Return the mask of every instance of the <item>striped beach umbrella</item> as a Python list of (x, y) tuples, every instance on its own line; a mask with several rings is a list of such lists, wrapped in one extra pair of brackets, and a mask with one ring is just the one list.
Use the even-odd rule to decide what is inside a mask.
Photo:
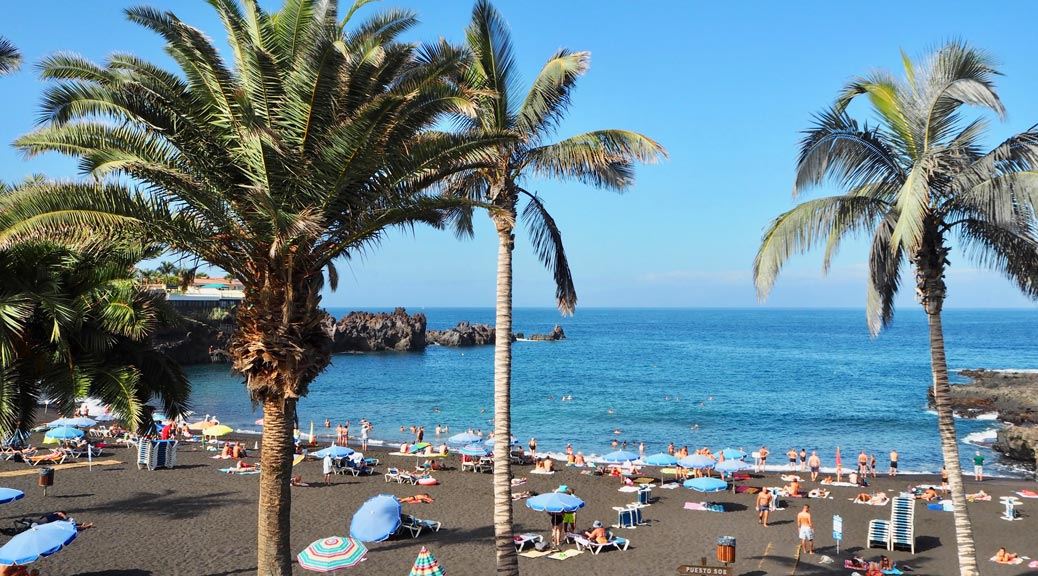
[(424, 545), (420, 551), (409, 576), (444, 576), (446, 572), (433, 555)]
[(311, 571), (322, 572), (329, 572), (354, 566), (364, 561), (367, 550), (366, 546), (359, 541), (348, 537), (331, 536), (314, 542), (296, 556), (300, 566)]

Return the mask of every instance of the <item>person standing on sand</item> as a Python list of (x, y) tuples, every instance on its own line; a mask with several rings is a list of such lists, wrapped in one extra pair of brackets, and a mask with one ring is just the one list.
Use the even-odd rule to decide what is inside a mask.
[(816, 451), (812, 451), (812, 453), (808, 461), (808, 465), (810, 469), (811, 473), (811, 478), (812, 482), (817, 481), (817, 477), (819, 473), (821, 464), (818, 456)]
[(888, 475), (892, 477), (896, 477), (898, 470), (898, 461), (899, 455), (896, 450), (891, 450), (889, 457), (890, 458), (889, 463)]
[(809, 505), (805, 504), (801, 512), (797, 514), (796, 524), (798, 529), (798, 533), (801, 543), (801, 550), (805, 551), (809, 554), (814, 554), (813, 543), (814, 533), (811, 515)]
[(331, 484), (331, 476), (333, 472), (333, 460), (331, 454), (327, 453), (323, 459), (322, 463), (324, 479), (324, 484)]
[(797, 459), (797, 452), (795, 448), (791, 448), (787, 453), (789, 464), (789, 471), (796, 471)]
[(773, 497), (770, 491), (766, 489), (757, 494), (756, 503), (756, 508), (758, 512), (758, 523), (766, 527), (768, 526), (768, 519), (771, 502)]
[(760, 472), (765, 471), (766, 467), (766, 463), (769, 452), (766, 446), (762, 446), (759, 452)]
[(370, 430), (372, 426), (369, 422), (366, 421), (362, 423), (361, 430), (361, 447), (365, 452), (368, 448), (368, 438)]
[(799, 471), (801, 472), (805, 471), (806, 468), (808, 455), (805, 448), (801, 448), (799, 454)]
[(873, 452), (870, 456), (869, 465), (869, 469), (872, 477), (875, 479), (877, 475), (877, 461), (876, 457)]
[(528, 443), (529, 452), (532, 457), (536, 457), (537, 442), (535, 437), (531, 437)]
[(983, 466), (985, 458), (982, 456), (980, 451), (976, 451), (974, 458), (974, 474), (975, 480), (979, 482), (983, 480)]
[(867, 471), (868, 457), (863, 449), (858, 456), (857, 462), (858, 466), (857, 472), (859, 477), (863, 477), (867, 476)]

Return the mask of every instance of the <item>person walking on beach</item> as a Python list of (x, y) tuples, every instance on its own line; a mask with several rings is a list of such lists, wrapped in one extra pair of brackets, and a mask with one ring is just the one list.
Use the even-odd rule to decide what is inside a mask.
[(985, 458), (982, 455), (980, 451), (976, 451), (974, 458), (974, 476), (976, 481), (983, 481), (983, 466)]
[(801, 472), (805, 471), (807, 463), (808, 456), (805, 448), (801, 448), (799, 454), (799, 471)]
[(331, 476), (333, 472), (333, 460), (331, 454), (327, 453), (323, 459), (322, 463), (324, 479), (325, 484), (331, 484)]
[(863, 449), (861, 450), (858, 456), (858, 468), (857, 472), (859, 477), (863, 477), (867, 476), (867, 471), (868, 457)]
[(820, 469), (821, 463), (816, 451), (812, 451), (810, 458), (808, 460), (808, 465), (810, 469), (812, 482), (816, 482)]
[(814, 554), (813, 543), (814, 533), (811, 515), (809, 505), (805, 504), (801, 512), (797, 516), (796, 523), (798, 530), (798, 534), (801, 541), (801, 550), (805, 551), (809, 554)]
[(888, 475), (891, 477), (896, 477), (898, 470), (898, 462), (899, 454), (895, 449), (890, 452), (889, 459), (890, 457), (889, 464)]
[(768, 526), (768, 519), (771, 503), (773, 497), (770, 491), (764, 488), (757, 496), (756, 501), (756, 508), (758, 512), (758, 523), (766, 527)]
[(797, 452), (795, 448), (791, 448), (787, 453), (789, 464), (789, 471), (796, 471), (797, 461)]

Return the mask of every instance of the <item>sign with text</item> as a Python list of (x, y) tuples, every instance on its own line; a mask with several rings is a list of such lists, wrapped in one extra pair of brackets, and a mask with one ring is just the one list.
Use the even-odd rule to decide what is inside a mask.
[(833, 536), (834, 540), (839, 541), (843, 540), (843, 522), (842, 517), (838, 515), (833, 515)]
[(731, 567), (712, 566), (704, 566), (682, 565), (678, 567), (677, 574), (680, 575), (718, 576), (732, 576), (732, 571)]

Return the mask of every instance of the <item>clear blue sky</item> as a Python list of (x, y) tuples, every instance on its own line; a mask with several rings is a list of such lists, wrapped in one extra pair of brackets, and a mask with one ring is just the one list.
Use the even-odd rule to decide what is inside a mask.
[[(1007, 122), (993, 126), (991, 144), (1038, 121), (1038, 63), (1033, 44), (1034, 7), (1028, 3), (1007, 3), (990, 10), (974, 2), (657, 2), (536, 0), (498, 2), (511, 26), (523, 77), (529, 81), (546, 58), (559, 47), (592, 51), (592, 69), (580, 83), (559, 136), (602, 127), (639, 130), (665, 144), (672, 156), (665, 164), (640, 168), (636, 187), (623, 197), (573, 184), (533, 182), (562, 228), (583, 306), (756, 306), (749, 270), (764, 226), (778, 213), (791, 207), (792, 170), (799, 133), (850, 77), (874, 69), (899, 67), (899, 48), (915, 56), (949, 38), (962, 38), (994, 54), (1003, 66), (999, 89), (1009, 113)], [(448, 233), (427, 230), (395, 235), (364, 258), (340, 265), (340, 291), (325, 298), (329, 306), (492, 306), (494, 299), (496, 238), (482, 219), (474, 241), (457, 241)], [(113, 51), (128, 51), (169, 65), (156, 36), (126, 22), (120, 11), (129, 1), (107, 0), (100, 2), (13, 2), (5, 6), (0, 32), (20, 46), (30, 66), (1, 82), (0, 141), (8, 143), (34, 125), (41, 86), (30, 65), (52, 51), (67, 50), (100, 60)], [(782, 276), (767, 306), (864, 306), (864, 245), (860, 242), (846, 244), (829, 277), (821, 277), (818, 253), (794, 260)], [(1006, 281), (953, 255), (949, 307), (1030, 306)], [(461, 41), (472, 4), (459, 0), (386, 0), (367, 10), (401, 6), (417, 11), (422, 22), (413, 39)], [(550, 306), (554, 300), (551, 279), (532, 255), (525, 234), (519, 234), (514, 301), (518, 306)], [(75, 175), (75, 163), (53, 155), (27, 162), (8, 146), (0, 148), (0, 177), (14, 181), (36, 171), (67, 178)], [(209, 7), (199, 0), (155, 0), (149, 4), (169, 9), (218, 38), (224, 33)], [(915, 308), (910, 282), (901, 303)]]

